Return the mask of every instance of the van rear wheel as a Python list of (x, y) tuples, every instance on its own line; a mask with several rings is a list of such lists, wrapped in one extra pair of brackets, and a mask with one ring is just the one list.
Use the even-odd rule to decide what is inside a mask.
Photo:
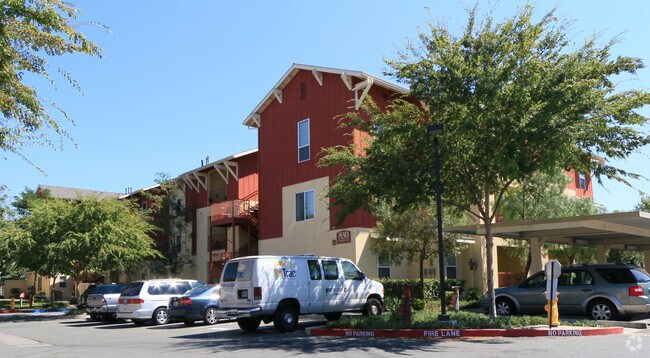
[(293, 305), (287, 304), (283, 304), (278, 307), (275, 313), (274, 320), (274, 325), (279, 331), (284, 332), (289, 332), (295, 330), (297, 326), (298, 322), (298, 312), (297, 308)]
[(250, 332), (254, 332), (259, 326), (261, 322), (261, 318), (238, 318), (237, 322), (239, 326), (243, 331)]

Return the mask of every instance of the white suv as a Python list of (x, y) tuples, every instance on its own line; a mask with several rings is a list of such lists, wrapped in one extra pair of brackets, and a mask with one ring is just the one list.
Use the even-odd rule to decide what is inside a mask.
[(118, 301), (117, 318), (129, 319), (136, 325), (143, 325), (146, 321), (151, 320), (157, 325), (169, 323), (169, 317), (167, 311), (170, 298), (180, 296), (191, 289), (205, 284), (197, 280), (178, 279), (158, 279), (156, 280), (136, 281), (129, 284), (121, 294)]

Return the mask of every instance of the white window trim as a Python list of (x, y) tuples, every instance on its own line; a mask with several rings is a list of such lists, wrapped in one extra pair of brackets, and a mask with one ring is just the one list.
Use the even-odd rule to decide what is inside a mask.
[[(306, 194), (310, 192), (313, 193), (313, 214), (314, 214), (312, 218), (306, 218), (306, 212), (302, 212), (305, 218), (302, 220), (297, 220), (297, 210), (298, 208), (296, 206), (294, 213), (294, 220), (297, 222), (302, 222), (311, 221), (315, 220), (316, 216), (316, 205), (315, 190), (311, 189), (312, 190), (307, 190), (295, 193), (294, 198), (294, 206), (295, 204), (297, 195), (302, 194), (303, 194), (303, 203), (305, 202), (304, 197), (305, 199)], [(303, 206), (302, 210), (304, 211), (305, 208)]]
[[(310, 125), (310, 119), (308, 118), (303, 120), (302, 120), (297, 123), (297, 134), (298, 154), (297, 152), (298, 158), (298, 163), (299, 163), (311, 160), (310, 146), (311, 142), (310, 133), (311, 132)], [(300, 146), (300, 127), (301, 123), (305, 123), (306, 122), (307, 124), (307, 144), (302, 146)], [(300, 154), (300, 149), (307, 147), (308, 149), (308, 155), (306, 159), (302, 160), (301, 161)]]

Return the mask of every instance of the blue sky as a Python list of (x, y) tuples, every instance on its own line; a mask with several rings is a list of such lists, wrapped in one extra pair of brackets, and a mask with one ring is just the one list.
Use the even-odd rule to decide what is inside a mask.
[[(359, 70), (382, 77), (384, 58), (391, 58), (411, 40), (416, 41), (418, 28), (426, 28), (428, 20), (445, 20), (453, 31), (461, 31), (466, 22), (465, 8), (474, 5), (473, 1), (336, 1), (154, 1), (98, 0), (94, 1), (72, 1), (84, 11), (78, 22), (96, 21), (110, 27), (110, 34), (83, 23), (79, 28), (104, 49), (104, 59), (77, 55), (51, 60), (52, 65), (66, 68), (82, 86), (83, 96), (55, 75), (59, 87), (55, 90), (45, 82), (37, 82), (41, 96), (52, 100), (65, 109), (75, 121), (76, 126), (64, 125), (75, 141), (65, 141), (63, 151), (37, 147), (25, 149), (24, 154), (45, 171), (45, 175), (16, 156), (7, 156), (0, 173), (0, 184), (7, 185), (9, 196), (17, 195), (26, 187), (33, 189), (42, 184), (121, 192), (127, 187), (137, 189), (152, 185), (159, 171), (175, 176), (199, 166), (206, 157), (213, 161), (257, 146), (257, 132), (241, 125), (245, 118), (293, 63)], [(594, 33), (599, 33), (603, 42), (621, 33), (623, 41), (614, 48), (614, 54), (639, 57), (650, 66), (650, 47), (646, 38), (650, 1), (632, 0), (622, 2), (565, 0), (557, 3), (558, 15), (574, 21), (570, 34), (577, 43)], [(596, 184), (594, 198), (609, 210), (631, 210), (640, 199), (636, 190), (607, 181), (604, 188)], [(649, 148), (644, 148), (643, 152), (615, 165), (650, 177)], [(494, 6), (496, 19), (511, 15), (524, 1), (483, 2), (478, 3), (484, 11)], [(645, 69), (634, 79), (620, 78), (620, 87), (650, 89), (650, 69)], [(552, 6), (553, 2), (541, 1), (536, 4), (539, 17)], [(648, 181), (634, 182), (637, 188), (650, 193)], [(641, 113), (650, 117), (650, 109), (646, 108)]]

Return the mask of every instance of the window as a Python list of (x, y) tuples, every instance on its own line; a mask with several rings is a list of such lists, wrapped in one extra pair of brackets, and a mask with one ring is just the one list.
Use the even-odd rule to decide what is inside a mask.
[(379, 255), (378, 260), (378, 277), (381, 278), (390, 278), (391, 269), (390, 264), (389, 256), (387, 255)]
[(312, 190), (302, 192), (296, 194), (296, 222), (309, 220), (314, 219), (315, 215), (314, 191)]
[(146, 211), (147, 209), (147, 202), (145, 201), (141, 203), (141, 207), (142, 211)]
[(59, 288), (66, 288), (67, 284), (67, 276), (62, 276), (64, 275), (60, 276), (59, 277)]
[(321, 280), (322, 276), (319, 262), (316, 260), (308, 260), (308, 265), (310, 273), (310, 276), (311, 280)]
[(325, 281), (326, 280), (338, 280), (338, 269), (336, 261), (328, 260), (326, 260), (322, 262), (322, 263), (324, 274)]
[(346, 261), (341, 261), (341, 264), (345, 280), (362, 280), (363, 278), (362, 274), (359, 270), (352, 262)]
[(308, 119), (298, 122), (298, 162), (302, 162), (306, 161), (310, 159), (310, 136), (309, 119)]
[(579, 187), (580, 189), (585, 190), (587, 189), (586, 176), (585, 174), (580, 174), (578, 175)]
[(454, 256), (450, 256), (445, 259), (446, 271), (446, 278), (456, 279), (457, 277), (457, 264), (456, 257)]

